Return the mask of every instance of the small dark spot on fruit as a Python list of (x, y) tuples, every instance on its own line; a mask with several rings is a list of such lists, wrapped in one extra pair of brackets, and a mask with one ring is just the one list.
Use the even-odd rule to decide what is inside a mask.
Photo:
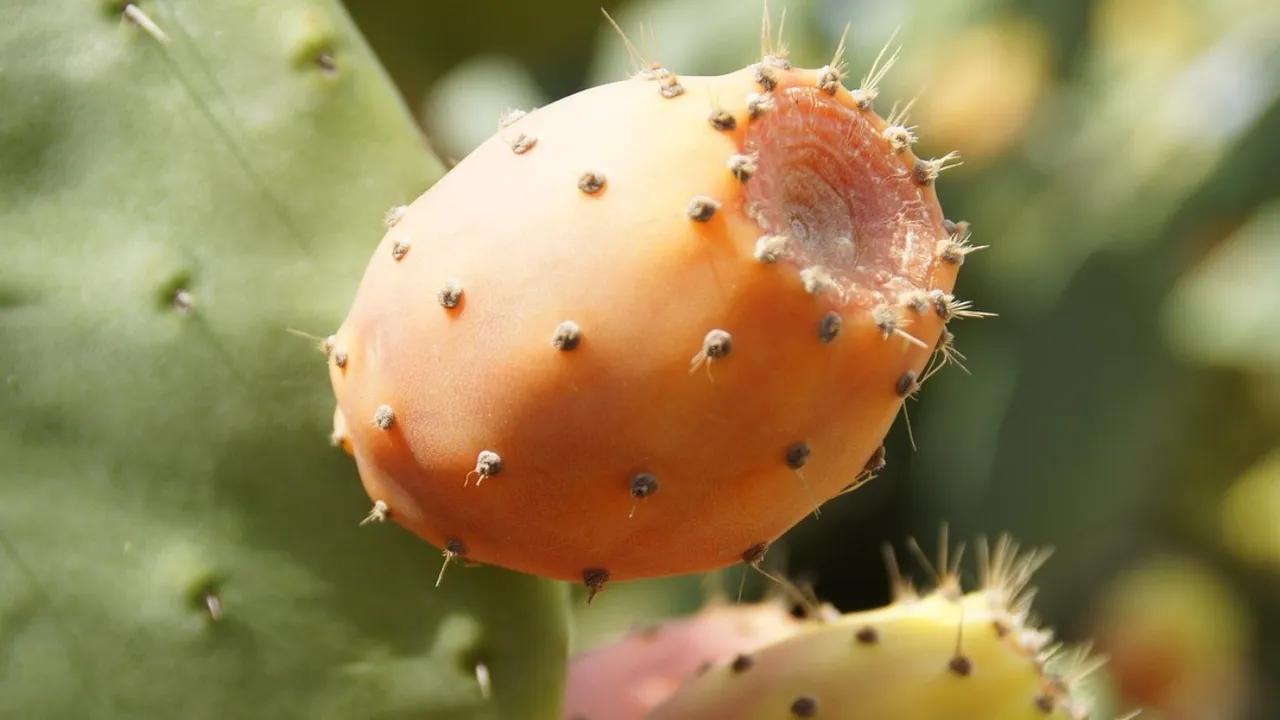
[(732, 338), (729, 332), (720, 329), (711, 330), (704, 338), (703, 351), (707, 359), (721, 359), (727, 356), (732, 350)]
[(449, 279), (437, 293), (437, 298), (440, 305), (447, 309), (456, 309), (460, 303), (463, 296), (463, 289), (457, 280)]
[(690, 201), (687, 210), (687, 216), (694, 221), (705, 222), (711, 220), (720, 206), (718, 202), (711, 198), (704, 196), (697, 196)]
[(677, 97), (683, 94), (685, 90), (678, 78), (675, 74), (669, 73), (659, 79), (659, 90), (662, 97), (669, 99)]
[(800, 718), (812, 718), (817, 717), (818, 709), (818, 702), (816, 698), (812, 696), (801, 696), (793, 702), (790, 709), (793, 717)]
[(510, 143), (510, 147), (513, 152), (518, 155), (526, 153), (536, 145), (537, 141), (536, 137), (521, 133)]
[(1048, 694), (1041, 694), (1035, 698), (1035, 708), (1046, 715), (1052, 714), (1056, 707), (1056, 703), (1053, 697)]
[(962, 677), (968, 677), (972, 672), (973, 668), (973, 664), (971, 660), (965, 656), (961, 655), (956, 655), (948, 662), (948, 667), (951, 672)]
[(797, 470), (803, 467), (807, 462), (811, 453), (811, 448), (806, 442), (798, 442), (788, 447), (785, 456), (787, 466), (793, 470)]
[(901, 294), (899, 299), (903, 307), (921, 316), (929, 310), (933, 298), (930, 293), (920, 290), (914, 290)]
[(896, 308), (885, 304), (874, 307), (871, 318), (886, 339), (892, 336), (899, 329), (900, 321)]
[(777, 78), (776, 74), (772, 69), (762, 65), (756, 65), (754, 73), (756, 81), (767, 92), (772, 92), (777, 86)]
[(906, 371), (899, 379), (896, 384), (895, 390), (900, 397), (907, 397), (918, 389), (919, 385), (916, 373), (913, 371)]
[(949, 264), (958, 266), (963, 264), (966, 256), (965, 248), (962, 243), (955, 241), (947, 241), (942, 243), (938, 255), (943, 261)]
[(750, 155), (736, 154), (730, 158), (729, 165), (729, 169), (737, 180), (744, 183), (748, 182), (757, 169), (758, 165), (757, 160)]
[(937, 316), (945, 322), (949, 322), (955, 315), (959, 305), (954, 296), (936, 288), (927, 295), (928, 302), (931, 302)]
[(834, 311), (829, 311), (823, 318), (819, 326), (819, 338), (822, 343), (829, 344), (838, 336), (842, 328), (842, 318), (840, 314)]
[(630, 491), (632, 496), (638, 499), (648, 498), (658, 491), (659, 483), (655, 474), (641, 472), (633, 476), (630, 482)]
[(605, 176), (601, 173), (593, 171), (588, 171), (581, 175), (578, 182), (578, 187), (584, 194), (593, 195), (599, 193), (605, 186), (607, 181)]
[(879, 643), (879, 633), (874, 627), (868, 626), (864, 626), (857, 631), (855, 635), (855, 639), (858, 644), (865, 645), (871, 645)]
[(768, 543), (758, 543), (748, 548), (742, 555), (743, 562), (749, 565), (757, 565), (764, 557), (768, 549)]
[(887, 451), (884, 445), (880, 445), (873, 453), (864, 466), (864, 472), (869, 473), (874, 473), (879, 471), (886, 466), (886, 459)]
[(580, 326), (576, 323), (572, 321), (564, 321), (559, 324), (553, 334), (551, 345), (557, 349), (563, 351), (571, 351), (576, 349), (580, 345), (582, 334)]
[(445, 549), (449, 554), (457, 556), (465, 556), (468, 551), (468, 547), (463, 541), (456, 539), (447, 539), (445, 545)]
[(491, 450), (482, 450), (477, 457), (477, 461), (474, 471), (483, 478), (496, 476), (502, 472), (504, 468), (504, 463), (499, 454)]
[(842, 80), (839, 70), (829, 65), (823, 67), (818, 74), (817, 83), (818, 87), (826, 93), (833, 96), (836, 95), (841, 86)]
[(785, 236), (765, 235), (758, 239), (755, 245), (753, 255), (756, 260), (764, 264), (773, 264), (781, 257), (786, 248), (787, 239)]
[(722, 110), (715, 110), (709, 116), (709, 121), (712, 127), (719, 131), (733, 131), (737, 128), (736, 120), (729, 112)]
[(936, 177), (936, 170), (934, 165), (924, 160), (917, 160), (912, 170), (912, 178), (915, 183), (922, 186), (930, 185)]
[(806, 267), (801, 271), (800, 276), (805, 293), (816, 296), (828, 290), (838, 290), (838, 286), (827, 270), (821, 267)]
[(731, 670), (735, 673), (740, 673), (744, 672), (752, 667), (754, 663), (753, 657), (745, 654), (738, 654), (730, 664)]
[(599, 592), (604, 588), (610, 577), (610, 571), (599, 568), (588, 568), (583, 571), (583, 581), (588, 590), (587, 602), (590, 603)]
[(753, 94), (748, 97), (747, 104), (748, 116), (749, 120), (757, 120), (769, 112), (776, 108), (775, 102), (770, 96), (762, 94)]

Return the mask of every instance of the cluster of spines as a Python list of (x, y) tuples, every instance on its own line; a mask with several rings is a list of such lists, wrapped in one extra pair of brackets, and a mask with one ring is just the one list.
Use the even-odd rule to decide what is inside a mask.
[[(897, 337), (925, 350), (928, 346), (907, 331), (913, 316), (933, 311), (943, 320), (991, 315), (970, 310), (969, 304), (939, 290), (903, 292), (894, 303), (882, 303), (873, 308), (870, 315), (886, 340)], [(792, 69), (785, 48), (774, 43), (766, 4), (761, 59), (750, 67), (760, 88), (747, 99), (747, 122), (758, 120), (774, 107), (773, 93), (779, 86), (777, 71)], [(607, 13), (637, 64), (634, 79), (658, 83), (660, 98), (671, 100), (685, 93), (677, 75), (657, 62), (646, 60)], [(913, 395), (933, 373), (961, 357), (953, 345), (953, 336), (944, 328), (928, 368), (921, 374), (908, 370), (895, 380), (894, 391), (904, 399)], [(724, 328), (711, 328), (690, 358), (690, 373), (702, 367), (711, 379), (711, 364), (726, 359), (735, 347), (732, 333)], [(947, 236), (937, 241), (936, 256), (944, 262), (959, 266), (969, 253), (983, 248), (969, 244), (968, 223), (945, 221)], [(872, 112), (879, 84), (898, 57), (896, 51), (882, 65), (883, 51), (852, 95), (859, 110)], [(517, 128), (528, 112), (511, 109), (498, 122), (499, 133), (515, 131), (506, 141), (514, 155), (523, 155), (535, 149), (538, 138)], [(565, 319), (548, 333), (548, 347), (559, 352), (574, 352), (589, 334), (573, 319)], [(817, 72), (818, 89), (834, 96), (843, 86), (845, 40), (843, 36), (832, 61)], [(754, 259), (762, 264), (773, 264), (787, 256), (787, 236), (766, 233), (755, 242)], [(461, 313), (466, 291), (463, 280), (449, 277), (437, 291), (437, 301), (443, 312)], [(842, 295), (843, 289), (820, 267), (806, 267), (800, 273), (803, 290), (814, 295), (832, 291)], [(906, 150), (916, 138), (905, 124), (908, 107), (891, 114), (885, 136), (894, 150)], [(684, 213), (691, 223), (708, 223), (722, 207), (722, 201), (705, 194), (690, 198)], [(476, 477), (476, 485), (501, 472), (504, 460), (496, 449), (480, 450), (475, 467), (463, 481)], [(749, 183), (757, 169), (757, 154), (739, 151), (727, 157), (726, 168), (741, 184)], [(955, 158), (954, 152), (936, 160), (919, 160), (910, 174), (919, 185), (929, 185)], [(833, 344), (840, 334), (845, 319), (833, 309), (817, 321), (813, 337), (822, 344)], [(599, 170), (585, 169), (577, 177), (577, 191), (592, 198), (606, 194), (608, 179)], [(625, 488), (639, 501), (658, 491), (659, 479), (650, 473), (629, 478)], [(808, 459), (812, 449), (801, 440), (785, 447), (779, 461), (798, 472)], [(848, 492), (870, 480), (886, 463), (883, 446), (868, 459), (864, 471), (841, 491)], [(607, 568), (585, 568), (581, 577), (590, 601), (611, 577)], [(712, 109), (707, 116), (708, 125), (716, 132), (736, 132), (740, 120), (724, 109)], [(348, 356), (331, 335), (320, 348), (339, 370), (347, 368)], [(382, 403), (369, 421), (379, 430), (389, 432), (395, 424), (395, 409)], [(404, 262), (410, 253), (413, 239), (407, 234), (391, 241), (388, 252), (396, 263)], [(755, 568), (769, 546), (763, 541), (743, 551), (742, 562)], [(387, 520), (392, 511), (384, 500), (378, 500), (364, 522)], [(408, 208), (399, 205), (388, 210), (384, 219), (387, 230), (394, 230)], [(465, 555), (466, 543), (453, 539), (454, 550), (445, 552), (446, 561)], [(333, 444), (349, 447), (347, 440), (335, 429)]]

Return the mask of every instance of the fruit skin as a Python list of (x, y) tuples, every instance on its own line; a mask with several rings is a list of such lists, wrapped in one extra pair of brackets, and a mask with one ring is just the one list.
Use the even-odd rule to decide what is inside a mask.
[(706, 667), (732, 661), (734, 657), (811, 627), (815, 622), (794, 615), (789, 604), (779, 597), (768, 601), (745, 604), (734, 604), (724, 600), (710, 603), (694, 614), (635, 629), (618, 640), (577, 654), (570, 662), (566, 686), (565, 720), (585, 718), (608, 718), (612, 720), (641, 720), (647, 712), (672, 695), (681, 685)]
[[(760, 104), (759, 66), (716, 77), (685, 77), (658, 71), (584, 91), (510, 121), (409, 207), (378, 245), (337, 339), (350, 361), (329, 371), (364, 488), (397, 521), (438, 547), (460, 541), (471, 560), (602, 588), (606, 582), (698, 572), (758, 559), (769, 543), (855, 481), (880, 446), (943, 331), (943, 320), (923, 303), (907, 310), (907, 297), (934, 290), (949, 298), (960, 263), (937, 258), (942, 248), (961, 261), (966, 247), (952, 236), (935, 197), (930, 166), (881, 136), (887, 124), (821, 70), (786, 69), (767, 66), (773, 103)], [(851, 224), (844, 196), (854, 205), (860, 269), (845, 298), (824, 289), (813, 259), (833, 253), (834, 241), (771, 264), (755, 259), (764, 219), (782, 233), (787, 206), (826, 240)], [(552, 333), (566, 319), (581, 327), (580, 346), (569, 352), (555, 349)], [(701, 362), (703, 342), (717, 329), (732, 336), (728, 356)], [(637, 500), (630, 490), (640, 472), (657, 477), (657, 491)], [(819, 328), (833, 311), (842, 315), (838, 338), (824, 343)], [(498, 476), (478, 471), (482, 451), (497, 452), (503, 463)], [(761, 149), (752, 175), (750, 161), (730, 169), (749, 141)], [(438, 296), (450, 281), (462, 288), (455, 307), (442, 307)], [(904, 256), (911, 278), (874, 275)], [(808, 446), (802, 469), (791, 468), (787, 455), (801, 442)], [(602, 187), (590, 193), (578, 187), (585, 173), (602, 175)], [(707, 220), (690, 211), (700, 197), (716, 203)], [(393, 409), (394, 423), (373, 422), (383, 406)], [(893, 290), (880, 298), (871, 282), (888, 279)], [(728, 113), (734, 127), (712, 121), (713, 109)], [(838, 167), (824, 182), (813, 168)], [(897, 322), (913, 337), (883, 330)]]
[[(350, 460), (326, 442), (330, 390), (314, 375), (324, 356), (288, 328), (319, 334), (339, 321), (369, 251), (363, 240), (386, 208), (414, 197), (439, 176), (440, 164), (423, 150), (411, 121), (337, 3), (329, 0), (170, 2), (137, 4), (168, 42), (122, 18), (123, 3), (10, 2), (0, 13), (0, 406), (0, 718), (307, 718), (559, 718), (568, 630), (563, 586), (493, 569), (450, 568), (441, 588), (434, 587), (442, 557), (412, 539), (358, 525), (363, 494), (350, 481)], [(490, 700), (472, 672), (475, 659), (487, 663)]]
[(1080, 676), (1087, 673), (1086, 654), (1076, 656), (1072, 667), (1046, 667), (1057, 651), (1050, 647), (1052, 631), (1034, 626), (1028, 618), (1030, 597), (1024, 587), (1044, 555), (1018, 555), (1015, 546), (1005, 539), (989, 554), (981, 587), (963, 595), (955, 571), (950, 571), (933, 591), (920, 595), (899, 584), (894, 603), (879, 609), (849, 613), (751, 652), (748, 661), (721, 665), (687, 682), (677, 693), (646, 716), (646, 720), (691, 720), (716, 717), (770, 720), (785, 718), (847, 718), (859, 720), (948, 720), (979, 717), (988, 720), (1084, 720), (1093, 716), (1090, 700), (1080, 686)]

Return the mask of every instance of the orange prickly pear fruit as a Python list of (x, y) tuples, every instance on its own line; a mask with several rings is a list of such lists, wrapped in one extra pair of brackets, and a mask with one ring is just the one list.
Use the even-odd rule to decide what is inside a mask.
[(952, 295), (959, 268), (970, 250), (965, 225), (945, 220), (933, 184), (950, 159), (918, 159), (902, 117), (884, 119), (872, 109), (880, 70), (851, 92), (838, 62), (819, 69), (796, 68), (775, 52), (722, 77), (686, 77), (651, 63), (633, 78), (589, 89), (531, 112), (507, 115), (496, 133), (409, 206), (395, 209), (328, 355), (331, 380), (358, 472), (379, 513), (465, 560), (586, 584), (593, 597), (607, 582), (691, 573), (759, 561), (773, 540), (883, 463), (882, 442), (904, 403), (933, 369), (935, 352), (949, 358), (948, 320), (974, 313)]

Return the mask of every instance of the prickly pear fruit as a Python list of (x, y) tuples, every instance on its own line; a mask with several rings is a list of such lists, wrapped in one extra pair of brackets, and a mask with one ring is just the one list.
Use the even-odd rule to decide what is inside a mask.
[(396, 216), (373, 256), (334, 346), (346, 361), (328, 367), (364, 488), (388, 516), (434, 544), (472, 560), (586, 584), (594, 594), (608, 581), (691, 573), (759, 560), (773, 540), (881, 463), (881, 443), (906, 398), (917, 390), (949, 319), (970, 312), (950, 293), (969, 247), (963, 227), (944, 219), (933, 185), (946, 161), (918, 159), (900, 116), (887, 121), (872, 110), (879, 70), (857, 91), (844, 88), (840, 64), (800, 70), (772, 52), (750, 67), (718, 77), (684, 77), (651, 63), (633, 78), (587, 90), (501, 122), (498, 132)]
[(566, 684), (565, 719), (570, 720), (585, 718), (608, 718), (612, 720), (642, 720), (647, 712), (668, 698), (686, 681), (702, 670), (796, 633), (813, 624), (811, 620), (792, 613), (792, 606), (779, 597), (763, 602), (736, 605), (723, 601), (711, 603), (693, 615), (637, 628), (618, 640), (578, 654), (570, 662)]
[(368, 251), (353, 242), (384, 207), (419, 194), (442, 170), (337, 0), (0, 2), (0, 568), (0, 718), (361, 720), (367, 718), (559, 719), (568, 642), (567, 593), (561, 584), (488, 567), (467, 571), (469, 583), (434, 587), (443, 559), (411, 537), (372, 537), (346, 514), (363, 493), (350, 482), (350, 461), (324, 443), (331, 397), (323, 377), (307, 378), (320, 354), (288, 329), (313, 333), (339, 322)]
[(991, 720), (1090, 719), (1091, 706), (1079, 682), (1092, 668), (1084, 653), (1063, 656), (1072, 666), (1051, 671), (1059, 650), (1051, 647), (1052, 633), (1031, 623), (1026, 583), (1045, 555), (1035, 553), (1020, 555), (1007, 539), (996, 546), (984, 565), (982, 587), (965, 594), (951, 569), (934, 590), (922, 595), (900, 583), (893, 604), (876, 610), (850, 613), (764, 647), (732, 663), (723, 663), (694, 678), (647, 716), (647, 720), (838, 718), (862, 720), (953, 720), (958, 717)]

